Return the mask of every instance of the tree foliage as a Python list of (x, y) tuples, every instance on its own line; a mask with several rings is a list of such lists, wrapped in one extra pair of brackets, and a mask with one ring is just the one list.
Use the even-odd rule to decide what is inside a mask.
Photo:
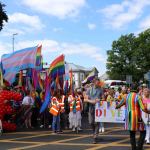
[(133, 34), (123, 35), (117, 40), (112, 42), (112, 49), (107, 51), (108, 58), (107, 59), (107, 72), (111, 79), (120, 79), (124, 80), (126, 79), (126, 75), (132, 75), (133, 81), (138, 81), (141, 79), (143, 80), (144, 73), (145, 73), (150, 70), (150, 60), (149, 62), (150, 54), (150, 29), (149, 29), (145, 31), (136, 36)]
[(8, 17), (4, 9), (5, 5), (0, 2), (0, 32), (3, 28), (4, 24), (4, 22), (7, 22), (8, 21)]

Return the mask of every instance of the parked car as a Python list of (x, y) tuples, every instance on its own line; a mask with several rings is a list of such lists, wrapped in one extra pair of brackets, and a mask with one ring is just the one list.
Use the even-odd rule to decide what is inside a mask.
[(116, 80), (108, 80), (104, 81), (106, 87), (112, 88), (116, 88), (126, 86), (127, 82), (126, 84), (126, 81)]

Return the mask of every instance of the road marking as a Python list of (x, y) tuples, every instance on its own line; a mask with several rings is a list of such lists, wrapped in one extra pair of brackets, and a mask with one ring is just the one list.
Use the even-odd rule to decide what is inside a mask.
[[(4, 139), (0, 140), (0, 142), (16, 143), (16, 147), (17, 145), (17, 143), (27, 144), (31, 144), (30, 145), (19, 147), (11, 148), (8, 150), (19, 150), (30, 149), (38, 147), (41, 147), (42, 150), (42, 146), (51, 145), (57, 145), (64, 146), (62, 145), (69, 146), (90, 146), (90, 148), (85, 148), (88, 150), (95, 150), (102, 149), (106, 147), (115, 146), (113, 147), (125, 146), (130, 147), (130, 143), (128, 144), (124, 143), (122, 143), (130, 140), (129, 138), (129, 134), (127, 135), (118, 135), (114, 132), (117, 131), (119, 131), (123, 129), (120, 127), (112, 127), (106, 129), (107, 131), (103, 133), (100, 133), (99, 136), (100, 138), (111, 137), (115, 137), (122, 138), (110, 143), (100, 143), (96, 144), (88, 143), (76, 143), (75, 139), (76, 140), (78, 140), (90, 137), (91, 139), (92, 137), (92, 135), (90, 134), (82, 133), (82, 132), (78, 134), (74, 134), (72, 133), (70, 134), (71, 131), (69, 130), (66, 131), (62, 134), (58, 134), (61, 136), (68, 136), (68, 138), (66, 139), (57, 139), (54, 141), (42, 142), (26, 141), (26, 139), (30, 138), (48, 136), (53, 136), (52, 133), (51, 135), (52, 131), (33, 132), (33, 134), (32, 135), (27, 135), (22, 137), (10, 139)], [(19, 141), (19, 139), (21, 139), (24, 141)], [(23, 132), (19, 134), (23, 134), (25, 132)], [(150, 145), (146, 147), (150, 148)], [(69, 133), (69, 134), (66, 133), (70, 132)], [(27, 133), (29, 134), (29, 132)], [(16, 133), (17, 135), (17, 132)], [(55, 134), (54, 136), (55, 137)]]

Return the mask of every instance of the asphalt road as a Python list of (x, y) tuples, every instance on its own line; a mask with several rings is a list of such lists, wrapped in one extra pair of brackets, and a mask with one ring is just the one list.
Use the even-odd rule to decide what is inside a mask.
[[(22, 129), (21, 131), (12, 133), (5, 133), (1, 136), (0, 137), (0, 150), (51, 150), (49, 149), (56, 150), (60, 150), (58, 149), (65, 150), (113, 150), (117, 149), (118, 150), (130, 150), (129, 136), (128, 132), (123, 130), (123, 124), (114, 124), (108, 123), (106, 124), (105, 125), (105, 131), (104, 133), (100, 133), (98, 139), (98, 143), (96, 144), (92, 144), (92, 131), (88, 128), (85, 129), (77, 134), (77, 133), (73, 132), (70, 130), (64, 130), (64, 134), (57, 134), (53, 135), (51, 130), (49, 129), (42, 129), (44, 130), (38, 129), (34, 129), (30, 130)], [(144, 150), (150, 150), (150, 145), (144, 145)], [(137, 133), (137, 139), (139, 135)]]

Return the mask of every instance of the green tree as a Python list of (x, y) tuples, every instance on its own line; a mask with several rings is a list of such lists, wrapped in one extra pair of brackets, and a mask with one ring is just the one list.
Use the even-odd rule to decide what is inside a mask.
[(136, 55), (137, 57), (137, 64), (143, 74), (149, 71), (150, 69), (150, 29), (147, 29), (147, 30), (139, 34), (138, 38), (137, 36), (138, 50)]
[(139, 75), (138, 72), (139, 72), (137, 68), (137, 56), (136, 58), (137, 50), (137, 41), (135, 36), (133, 35), (135, 34), (129, 34), (127, 35), (122, 35), (118, 40), (114, 41), (113, 41), (112, 45), (112, 49), (108, 51), (107, 68), (108, 72), (107, 72), (111, 79), (120, 79), (124, 80), (126, 79), (126, 75), (131, 75), (133, 76), (133, 80), (136, 81)]
[(7, 22), (8, 21), (8, 17), (5, 10), (4, 9), (5, 5), (0, 2), (0, 32), (2, 30), (4, 25), (4, 21)]
[(139, 81), (141, 78), (143, 81), (144, 77), (144, 74), (148, 72), (150, 69), (150, 60), (149, 62), (150, 54), (150, 29), (147, 29), (147, 30), (141, 33), (137, 36), (134, 36), (134, 34), (123, 35), (117, 40), (112, 42), (112, 49), (107, 52), (108, 57), (107, 60), (107, 72), (111, 79), (121, 79), (125, 80), (126, 79), (126, 75), (132, 75), (133, 81)]

